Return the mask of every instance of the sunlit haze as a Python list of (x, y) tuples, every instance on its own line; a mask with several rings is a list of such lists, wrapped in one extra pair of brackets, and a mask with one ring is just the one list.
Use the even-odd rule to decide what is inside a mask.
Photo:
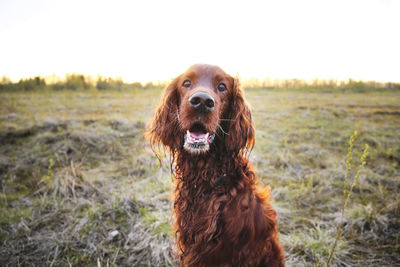
[(195, 63), (209, 63), (219, 65), (232, 74), (238, 73), (244, 78), (296, 78), (307, 79), (318, 78), (355, 79), (385, 81), (400, 81), (399, 63), (400, 59), (400, 1), (196, 1), (60, 1), (0, 0), (0, 76), (5, 75), (14, 80), (24, 77), (55, 75), (63, 77), (67, 73), (81, 73), (95, 76), (99, 74), (112, 77), (121, 77), (125, 81), (146, 81), (169, 80), (185, 70), (189, 66)]

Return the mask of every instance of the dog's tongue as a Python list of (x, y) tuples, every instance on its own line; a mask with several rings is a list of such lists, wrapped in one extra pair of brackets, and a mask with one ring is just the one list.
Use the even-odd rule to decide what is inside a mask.
[(187, 132), (185, 136), (185, 143), (190, 144), (194, 144), (198, 145), (200, 144), (204, 145), (208, 143), (209, 145), (213, 140), (215, 135), (214, 134), (210, 135), (209, 133), (197, 132), (190, 132), (188, 129)]
[(201, 132), (190, 132), (191, 137), (194, 138), (198, 139), (203, 138), (204, 138), (206, 134)]

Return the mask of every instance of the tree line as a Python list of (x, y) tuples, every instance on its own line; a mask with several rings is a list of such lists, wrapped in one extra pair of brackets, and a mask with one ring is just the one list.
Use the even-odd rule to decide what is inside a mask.
[[(48, 89), (57, 91), (60, 90), (87, 90), (92, 89), (101, 91), (114, 90), (144, 89), (151, 88), (164, 88), (168, 83), (167, 81), (154, 83), (150, 82), (144, 84), (139, 82), (127, 83), (120, 78), (115, 78), (98, 76), (95, 78), (81, 74), (72, 73), (74, 74), (67, 74), (63, 80), (56, 76), (52, 76), (45, 78), (38, 76), (31, 78), (22, 78), (17, 82), (13, 82), (7, 76), (3, 76), (0, 80), (0, 91), (35, 91)], [(389, 82), (363, 81), (358, 81), (351, 79), (346, 80), (326, 79), (314, 79), (309, 81), (301, 79), (274, 79), (266, 78), (263, 80), (251, 78), (253, 79), (247, 79), (242, 82), (243, 86), (247, 89), (283, 89), (306, 90), (314, 90), (318, 91), (329, 90), (343, 90), (360, 91), (386, 89), (393, 90), (400, 90), (400, 83)]]
[(103, 77), (99, 75), (96, 80), (91, 76), (87, 76), (80, 74), (66, 74), (64, 80), (54, 76), (46, 78), (38, 76), (31, 78), (22, 78), (17, 82), (13, 82), (7, 76), (3, 76), (0, 80), (0, 91), (36, 91), (49, 89), (57, 91), (62, 90), (83, 90), (96, 89), (100, 91), (109, 90), (118, 90), (141, 89), (164, 87), (166, 83), (159, 82), (155, 83), (150, 82), (143, 84), (139, 82), (127, 83), (120, 78)]
[(245, 88), (264, 89), (284, 89), (307, 90), (314, 90), (318, 91), (331, 90), (346, 90), (355, 91), (376, 90), (383, 89), (396, 90), (400, 90), (400, 83), (388, 82), (366, 81), (357, 80), (351, 79), (346, 80), (330, 79), (314, 79), (310, 80), (296, 79), (275, 79), (265, 78), (264, 80), (254, 79), (247, 79), (244, 83)]

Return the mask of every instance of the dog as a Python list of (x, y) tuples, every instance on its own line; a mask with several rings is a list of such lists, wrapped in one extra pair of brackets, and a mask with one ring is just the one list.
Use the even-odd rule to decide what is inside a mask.
[(177, 77), (164, 89), (162, 99), (146, 132), (153, 151), (159, 156), (156, 148), (162, 146), (171, 156), (176, 184), (174, 196), (176, 243), (179, 252), (180, 266), (284, 266), (284, 252), (278, 238), (276, 214), (269, 201), (270, 191), (269, 187), (260, 190), (255, 172), (249, 160), (249, 155), (255, 144), (255, 131), (249, 106), (246, 101), (238, 79), (227, 74), (219, 66), (196, 64)]

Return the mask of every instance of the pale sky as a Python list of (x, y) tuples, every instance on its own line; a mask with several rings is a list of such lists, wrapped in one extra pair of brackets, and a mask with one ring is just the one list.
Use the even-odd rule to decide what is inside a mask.
[(147, 81), (168, 80), (178, 75), (193, 63), (207, 63), (219, 65), (232, 74), (239, 73), (242, 78), (329, 78), (344, 79), (348, 78), (383, 81), (400, 81), (400, 1), (341, 0), (327, 1), (322, 0), (306, 1), (295, 0), (257, 1), (216, 0), (212, 1), (141, 0), (137, 1), (31, 0), (0, 0), (0, 76), (6, 75), (16, 81), (21, 77), (43, 76), (55, 74), (63, 77), (67, 73), (76, 72), (91, 75), (122, 77), (124, 81)]

